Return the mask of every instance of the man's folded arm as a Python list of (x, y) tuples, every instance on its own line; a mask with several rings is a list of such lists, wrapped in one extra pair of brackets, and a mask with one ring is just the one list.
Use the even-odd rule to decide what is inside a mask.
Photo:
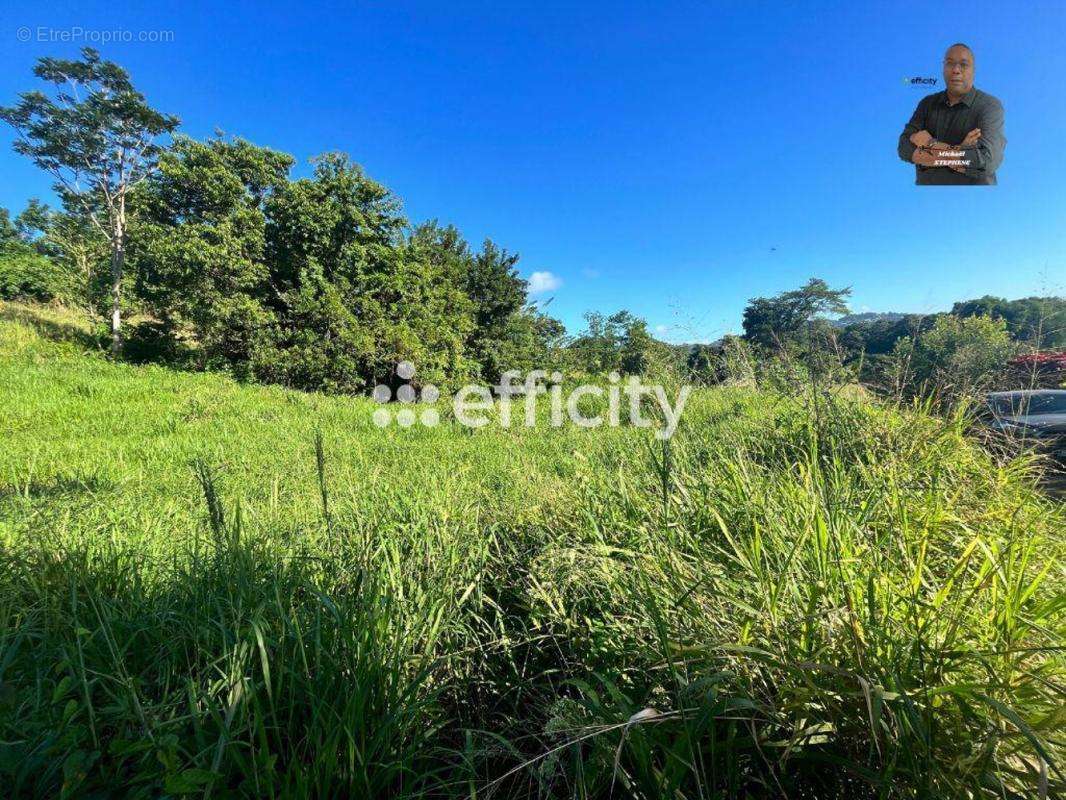
[(925, 129), (925, 114), (924, 101), (920, 101), (908, 123), (906, 125), (899, 138), (897, 151), (900, 159), (912, 164), (912, 158), (916, 147), (910, 140), (910, 136), (919, 131)]
[(963, 148), (965, 154), (962, 158), (971, 162), (965, 169), (965, 174), (972, 177), (979, 177), (995, 172), (1002, 163), (1006, 141), (1004, 133), (1004, 111), (1002, 105), (997, 101), (978, 115), (977, 125), (981, 130), (981, 136), (975, 145)]

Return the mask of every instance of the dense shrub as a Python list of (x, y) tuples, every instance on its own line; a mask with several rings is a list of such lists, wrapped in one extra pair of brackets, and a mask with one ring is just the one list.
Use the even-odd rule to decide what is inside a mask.
[(71, 273), (60, 264), (28, 248), (18, 247), (0, 248), (0, 299), (11, 300), (55, 301), (67, 303), (79, 300), (79, 288)]
[(973, 300), (955, 303), (951, 313), (959, 317), (987, 316), (1005, 320), (1008, 330), (1015, 339), (1025, 342), (1038, 349), (1053, 349), (1066, 347), (1066, 297), (1028, 297), (1011, 301), (990, 295)]
[(977, 391), (991, 387), (1007, 371), (1007, 363), (1017, 349), (1009, 334), (1004, 320), (978, 316), (962, 318), (943, 316), (938, 319), (932, 328), (913, 337), (903, 337), (895, 346), (891, 363), (892, 377), (901, 392), (909, 394), (929, 392), (944, 398), (966, 397)]
[(176, 367), (187, 366), (191, 361), (191, 354), (188, 347), (183, 344), (169, 323), (165, 321), (143, 320), (129, 325), (123, 352), (124, 359), (132, 363), (139, 364), (157, 363)]

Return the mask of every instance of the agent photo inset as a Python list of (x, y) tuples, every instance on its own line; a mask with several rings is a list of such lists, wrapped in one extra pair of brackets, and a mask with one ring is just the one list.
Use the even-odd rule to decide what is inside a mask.
[(970, 47), (960, 42), (950, 46), (944, 55), (943, 72), (946, 89), (926, 96), (919, 103), (899, 137), (898, 152), (900, 159), (915, 165), (916, 185), (993, 185), (997, 183), (996, 172), (1003, 160), (1005, 145), (1003, 107), (999, 99), (974, 87), (975, 57)]

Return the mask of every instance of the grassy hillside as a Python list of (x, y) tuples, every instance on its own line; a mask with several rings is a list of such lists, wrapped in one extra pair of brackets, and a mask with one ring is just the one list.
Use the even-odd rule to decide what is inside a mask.
[(224, 377), (110, 363), (92, 348), (86, 329), (67, 315), (7, 305), (0, 309), (0, 779), (8, 796), (394, 797), (722, 797), (1025, 796), (1062, 790), (1064, 511), (1036, 491), (1026, 462), (999, 467), (961, 435), (961, 425), (838, 395), (786, 398), (744, 390), (702, 391), (691, 399), (678, 434), (667, 448), (640, 429), (377, 428), (371, 401), (240, 385)]

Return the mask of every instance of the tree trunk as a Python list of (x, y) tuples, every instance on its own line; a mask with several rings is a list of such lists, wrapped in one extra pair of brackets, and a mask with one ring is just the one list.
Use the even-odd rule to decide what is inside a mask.
[(85, 248), (72, 248), (67, 252), (72, 252), (75, 262), (78, 267), (81, 279), (82, 279), (80, 289), (81, 294), (78, 300), (79, 304), (84, 305), (91, 313), (92, 305), (91, 299), (92, 285), (92, 278), (89, 254)]
[(111, 287), (112, 310), (111, 317), (111, 352), (114, 357), (118, 357), (121, 353), (122, 346), (121, 327), (121, 287), (124, 265), (124, 235), (125, 231), (124, 198), (119, 200), (119, 207), (116, 214), (112, 243), (111, 276), (112, 280)]

